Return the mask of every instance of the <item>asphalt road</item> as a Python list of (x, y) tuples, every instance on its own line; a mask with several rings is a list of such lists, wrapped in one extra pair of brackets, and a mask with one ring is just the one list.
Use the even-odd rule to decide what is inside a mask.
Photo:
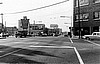
[(90, 41), (82, 39), (79, 39), (81, 40), (75, 38), (71, 39), (67, 37), (39, 37), (23, 38), (18, 38), (11, 37), (4, 39), (0, 39), (0, 62), (1, 64), (4, 63), (27, 63), (31, 64), (29, 63), (36, 64), (100, 64), (100, 48), (99, 41), (96, 40)]

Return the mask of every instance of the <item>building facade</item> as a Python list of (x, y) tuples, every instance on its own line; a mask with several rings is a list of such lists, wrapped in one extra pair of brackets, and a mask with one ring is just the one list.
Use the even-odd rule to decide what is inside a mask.
[[(87, 34), (91, 34), (93, 32), (99, 32), (100, 30), (100, 0), (79, 0), (79, 6), (81, 7), (78, 7), (78, 0), (74, 0), (74, 16), (73, 14), (74, 18), (73, 26), (74, 28), (74, 33), (73, 31), (74, 35), (78, 35), (79, 33), (79, 17), (80, 17), (80, 26), (82, 34), (86, 35)], [(80, 16), (78, 17), (79, 13), (80, 10)]]
[(56, 35), (60, 35), (62, 33), (62, 29), (61, 28), (57, 28), (55, 29), (49, 28), (48, 31), (48, 35), (52, 35), (52, 36)]
[(18, 31), (17, 27), (6, 27), (5, 29), (5, 33), (7, 33), (12, 36), (14, 36), (17, 31)]
[(30, 24), (30, 28), (29, 31), (31, 35), (38, 35), (41, 31), (42, 33), (45, 28), (45, 24)]
[(27, 16), (23, 16), (23, 19), (20, 19), (18, 25), (18, 31), (27, 31), (28, 35), (30, 33), (29, 30), (30, 23), (28, 18), (27, 20)]

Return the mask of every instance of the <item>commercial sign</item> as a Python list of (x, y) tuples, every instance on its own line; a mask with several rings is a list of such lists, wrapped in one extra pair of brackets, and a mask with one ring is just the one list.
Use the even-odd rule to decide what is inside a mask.
[(35, 24), (31, 25), (32, 30), (43, 30), (44, 27), (45, 29), (45, 25), (43, 24)]
[(50, 24), (50, 28), (58, 28), (58, 24)]
[[(88, 5), (89, 4), (89, 0), (79, 0), (80, 6)], [(76, 7), (78, 7), (78, 0), (76, 0)]]

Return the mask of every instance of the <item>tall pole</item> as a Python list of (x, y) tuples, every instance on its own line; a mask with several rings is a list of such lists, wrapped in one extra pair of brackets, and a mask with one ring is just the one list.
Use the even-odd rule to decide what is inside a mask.
[(71, 18), (71, 34), (73, 39), (73, 27), (72, 20), (73, 22), (72, 17), (72, 15)]
[(2, 32), (4, 32), (3, 21), (3, 13), (1, 13), (2, 25)]
[(6, 27), (6, 20), (5, 23), (5, 34), (7, 32)]
[(79, 29), (79, 38), (80, 40), (81, 33), (80, 22), (80, 0), (78, 0), (78, 17)]

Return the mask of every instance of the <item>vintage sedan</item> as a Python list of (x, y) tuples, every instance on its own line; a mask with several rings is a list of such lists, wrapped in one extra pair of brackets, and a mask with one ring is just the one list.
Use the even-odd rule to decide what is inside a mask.
[(93, 32), (92, 35), (85, 35), (82, 37), (89, 40), (93, 39), (92, 40), (96, 39), (96, 40), (100, 39), (100, 32)]

